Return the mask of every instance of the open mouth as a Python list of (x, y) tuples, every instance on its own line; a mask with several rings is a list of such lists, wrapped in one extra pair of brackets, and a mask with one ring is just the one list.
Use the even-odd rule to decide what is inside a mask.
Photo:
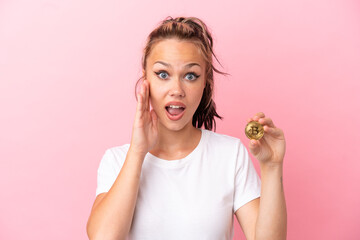
[(165, 107), (167, 112), (171, 115), (174, 116), (181, 114), (184, 110), (186, 108), (180, 107), (172, 107), (166, 106), (168, 107)]

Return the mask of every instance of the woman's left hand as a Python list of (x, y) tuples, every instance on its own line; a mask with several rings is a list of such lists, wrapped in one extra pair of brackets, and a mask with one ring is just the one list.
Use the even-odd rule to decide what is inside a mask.
[(252, 118), (247, 119), (247, 122), (253, 121), (257, 121), (262, 125), (264, 129), (264, 133), (263, 137), (259, 140), (251, 139), (249, 145), (249, 149), (253, 156), (263, 165), (282, 164), (284, 158), (286, 146), (284, 135), (283, 131), (275, 126), (273, 122), (270, 117), (265, 117), (265, 114), (261, 112), (258, 113)]

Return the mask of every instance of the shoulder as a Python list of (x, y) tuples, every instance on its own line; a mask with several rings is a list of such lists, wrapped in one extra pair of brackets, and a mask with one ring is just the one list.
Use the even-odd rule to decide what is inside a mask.
[(124, 145), (114, 146), (109, 148), (105, 151), (108, 152), (110, 154), (114, 155), (115, 158), (121, 158), (125, 156), (126, 156), (127, 153), (129, 149), (130, 145), (131, 144), (122, 144)]
[(125, 160), (130, 144), (122, 144), (124, 145), (110, 147), (106, 149), (104, 154), (103, 157), (102, 162), (107, 162), (113, 165), (118, 165), (116, 166), (121, 167), (125, 161)]

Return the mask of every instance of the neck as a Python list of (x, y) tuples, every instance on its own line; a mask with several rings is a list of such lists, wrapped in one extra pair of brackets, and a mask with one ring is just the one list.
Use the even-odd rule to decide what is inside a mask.
[(197, 136), (201, 136), (201, 130), (194, 127), (191, 122), (182, 129), (178, 130), (172, 130), (167, 128), (160, 124), (159, 123), (158, 141), (154, 148), (151, 152), (153, 152), (156, 154), (163, 154), (171, 156), (177, 153), (187, 152), (188, 150), (194, 148), (194, 145), (197, 145), (199, 140)]

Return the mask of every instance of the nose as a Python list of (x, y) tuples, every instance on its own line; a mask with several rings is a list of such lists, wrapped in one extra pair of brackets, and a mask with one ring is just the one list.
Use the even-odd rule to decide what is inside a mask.
[(185, 97), (185, 93), (183, 85), (182, 80), (178, 78), (174, 78), (171, 82), (172, 82), (171, 85), (169, 93), (170, 96), (174, 96)]

